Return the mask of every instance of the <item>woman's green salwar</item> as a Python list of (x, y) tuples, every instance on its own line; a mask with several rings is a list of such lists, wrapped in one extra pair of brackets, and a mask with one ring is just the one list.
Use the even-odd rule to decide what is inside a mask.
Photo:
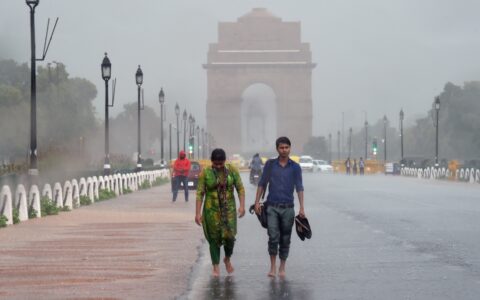
[(237, 216), (234, 189), (236, 189), (239, 196), (244, 196), (245, 192), (238, 169), (227, 163), (223, 171), (218, 171), (210, 167), (205, 168), (199, 176), (197, 187), (197, 201), (203, 202), (202, 224), (205, 237), (209, 244), (212, 264), (219, 264), (220, 256), (220, 248), (223, 244), (226, 258), (232, 256), (237, 228)]

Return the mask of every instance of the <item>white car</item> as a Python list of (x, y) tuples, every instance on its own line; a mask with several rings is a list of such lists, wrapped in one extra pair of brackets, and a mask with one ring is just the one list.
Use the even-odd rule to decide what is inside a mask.
[(314, 170), (313, 158), (310, 156), (300, 156), (299, 163), (300, 166), (302, 170), (306, 171), (313, 172)]
[(316, 164), (317, 171), (324, 173), (333, 173), (333, 166), (327, 163), (326, 161), (322, 160), (314, 160), (314, 164), (315, 162)]

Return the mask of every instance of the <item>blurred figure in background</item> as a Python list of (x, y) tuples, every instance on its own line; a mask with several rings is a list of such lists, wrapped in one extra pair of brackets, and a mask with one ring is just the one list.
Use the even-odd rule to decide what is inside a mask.
[(183, 186), (185, 193), (185, 201), (188, 202), (188, 176), (191, 164), (183, 150), (179, 152), (179, 157), (175, 161), (173, 167), (172, 185), (173, 197), (172, 202), (175, 202), (177, 197), (178, 191), (183, 182)]

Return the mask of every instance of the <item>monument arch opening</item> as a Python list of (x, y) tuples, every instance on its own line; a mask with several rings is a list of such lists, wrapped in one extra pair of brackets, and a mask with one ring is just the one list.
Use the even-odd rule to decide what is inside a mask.
[(242, 107), (241, 112), (242, 152), (250, 154), (258, 152), (272, 152), (277, 134), (276, 130), (277, 126), (277, 122), (276, 117), (277, 113), (276, 96), (272, 88), (265, 84), (258, 83), (248, 86), (242, 94)]
[[(264, 150), (267, 143), (272, 150), (272, 136), (288, 136), (291, 140), (293, 153), (299, 153), (312, 134), (312, 105), (311, 76), (315, 65), (312, 61), (309, 43), (301, 43), (301, 29), (300, 22), (285, 22), (263, 8), (255, 8), (235, 22), (220, 22), (218, 26), (218, 42), (210, 44), (207, 61), (203, 66), (207, 72), (207, 131), (213, 135), (216, 141), (216, 146), (224, 148), (230, 154), (253, 150), (254, 147), (260, 147), (259, 151)], [(250, 94), (250, 85), (255, 87), (257, 83), (270, 90), (269, 107), (264, 107), (266, 100), (260, 98), (255, 99), (254, 94)], [(259, 132), (252, 130), (255, 122), (262, 128)], [(251, 127), (246, 120), (250, 120)], [(269, 108), (275, 106), (274, 110)]]

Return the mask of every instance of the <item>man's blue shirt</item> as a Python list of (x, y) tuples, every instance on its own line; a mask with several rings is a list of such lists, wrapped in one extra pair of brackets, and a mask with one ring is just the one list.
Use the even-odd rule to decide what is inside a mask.
[(295, 162), (289, 159), (285, 167), (281, 166), (277, 157), (266, 162), (262, 176), (258, 185), (264, 188), (266, 187), (267, 183), (269, 184), (267, 201), (271, 203), (293, 203), (294, 199), (294, 187), (298, 193), (299, 192), (304, 190), (302, 182), (302, 176), (301, 167)]

